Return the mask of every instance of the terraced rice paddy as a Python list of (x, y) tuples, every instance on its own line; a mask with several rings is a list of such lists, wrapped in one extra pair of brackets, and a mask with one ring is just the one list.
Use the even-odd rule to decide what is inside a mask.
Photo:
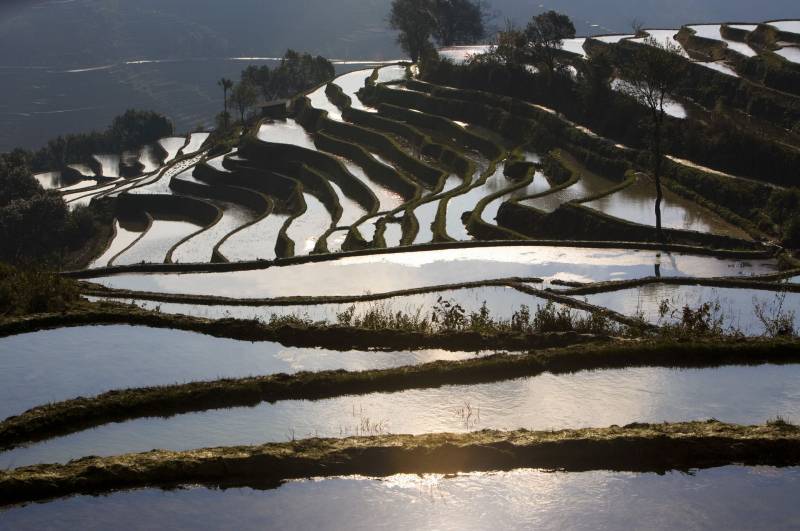
[(768, 22), (769, 25), (774, 27), (782, 31), (793, 33), (800, 34), (800, 20), (783, 20), (779, 21)]
[(285, 121), (279, 121), (266, 123), (261, 126), (258, 132), (258, 138), (266, 142), (289, 144), (295, 145), (309, 149), (316, 150), (314, 143), (300, 124), (290, 119)]
[[(422, 349), (414, 352), (373, 352), (353, 351), (341, 352), (316, 348), (293, 348), (270, 342), (255, 343), (210, 337), (196, 333), (122, 325), (114, 326), (94, 326), (53, 330), (21, 335), (5, 340), (0, 355), (1, 393), (0, 417), (5, 418), (40, 404), (64, 400), (78, 396), (92, 396), (114, 389), (253, 376), (304, 371), (381, 369), (423, 363), (440, 359), (452, 360), (473, 358), (475, 354)], [(225, 352), (223, 364), (220, 356), (221, 352)]]
[(299, 255), (303, 255), (311, 253), (320, 237), (330, 228), (332, 222), (331, 217), (324, 204), (314, 196), (305, 192), (303, 195), (306, 205), (306, 211), (298, 217), (291, 221), (286, 231), (287, 236), (295, 243), (295, 253)]
[(446, 180), (441, 194), (423, 203), (413, 210), (419, 225), (419, 230), (414, 240), (414, 244), (430, 243), (433, 239), (432, 225), (435, 221), (442, 200), (441, 196), (449, 192), (462, 185), (463, 181), (454, 175), (449, 175)]
[(336, 193), (337, 197), (342, 208), (342, 215), (338, 222), (338, 225), (345, 226), (350, 226), (367, 214), (366, 210), (357, 202), (346, 195), (339, 185), (331, 181), (330, 184)]
[[(688, 117), (688, 112), (684, 105), (672, 99), (668, 99), (663, 102), (664, 112), (669, 116), (680, 119), (684, 119)], [(620, 79), (614, 79), (611, 84), (613, 90), (616, 90), (624, 93), (635, 94), (635, 90), (630, 83)]]
[(708, 25), (687, 26), (691, 29), (694, 30), (696, 35), (705, 39), (716, 40), (724, 42), (728, 48), (747, 57), (753, 57), (757, 55), (757, 52), (748, 45), (744, 43), (723, 38), (720, 31), (722, 26), (718, 24), (710, 24)]
[[(564, 375), (549, 374), (489, 384), (446, 387), (340, 397), (315, 401), (288, 400), (248, 407), (190, 413), (165, 419), (145, 418), (101, 426), (95, 429), (0, 453), (0, 467), (15, 467), (47, 460), (62, 462), (88, 455), (117, 455), (147, 451), (153, 448), (175, 450), (281, 442), (296, 438), (329, 437), (338, 438), (359, 435), (445, 433), (463, 433), (483, 429), (515, 429), (521, 426), (535, 430), (579, 427), (623, 425), (636, 421), (655, 422), (711, 418), (748, 425), (777, 413), (793, 422), (800, 422), (798, 386), (800, 367), (757, 366), (694, 370), (680, 370), (649, 368), (583, 372)], [(726, 400), (732, 388), (737, 390), (737, 403)]]
[[(781, 314), (800, 315), (800, 294), (779, 291), (708, 287), (688, 285), (682, 286), (653, 284), (637, 288), (589, 295), (584, 297), (590, 303), (611, 309), (627, 315), (639, 315), (650, 323), (673, 324), (681, 319), (681, 312), (684, 307), (699, 308), (705, 303), (710, 303), (714, 309), (713, 313), (723, 330), (739, 332), (749, 336), (757, 336), (767, 334), (766, 324), (761, 318), (769, 320)], [(669, 310), (662, 315), (661, 309), (664, 302), (668, 303)]]
[(228, 234), (255, 220), (255, 213), (240, 205), (234, 203), (218, 201), (212, 203), (222, 211), (222, 217), (211, 227), (178, 246), (173, 252), (172, 260), (176, 263), (211, 262), (212, 252), (215, 246)]
[(103, 154), (92, 157), (101, 165), (102, 176), (109, 178), (119, 177), (120, 163), (120, 156), (112, 154)]
[[(440, 310), (442, 302), (460, 306), (468, 314), (480, 312), (484, 305), (492, 318), (507, 321), (511, 320), (513, 314), (525, 306), (532, 310), (546, 305), (548, 301), (512, 288), (503, 286), (490, 286), (477, 288), (435, 291), (413, 295), (388, 297), (366, 302), (359, 301), (333, 304), (305, 304), (273, 306), (265, 305), (258, 306), (208, 305), (154, 302), (142, 300), (125, 301), (131, 302), (145, 309), (157, 309), (164, 313), (185, 315), (213, 319), (231, 318), (242, 319), (254, 319), (268, 323), (273, 316), (277, 318), (290, 317), (316, 322), (337, 323), (339, 315), (352, 309), (354, 319), (363, 318), (369, 314), (377, 312), (387, 315), (394, 315), (401, 313), (430, 320), (435, 308)], [(559, 309), (565, 306), (556, 304)]]
[[(692, 202), (666, 190), (661, 209), (663, 226), (668, 228), (692, 230), (708, 233), (726, 235), (744, 239), (750, 238), (744, 231), (733, 226), (709, 211)], [(586, 206), (618, 218), (642, 224), (655, 225), (655, 214), (653, 206), (655, 199), (655, 187), (651, 179), (641, 176), (634, 184), (612, 194), (584, 204)]]
[(534, 175), (531, 184), (500, 196), (492, 200), (485, 206), (481, 217), (486, 223), (494, 224), (500, 207), (503, 203), (507, 201), (544, 193), (550, 190), (551, 186), (544, 173), (537, 171)]
[(177, 156), (179, 151), (186, 145), (187, 139), (183, 137), (170, 137), (159, 140), (159, 144), (166, 152), (165, 163), (172, 161)]
[(114, 259), (113, 264), (118, 265), (134, 264), (143, 262), (154, 263), (163, 263), (166, 259), (168, 252), (183, 239), (199, 231), (203, 228), (193, 223), (182, 221), (155, 219), (145, 234), (131, 247)]
[(775, 272), (775, 260), (737, 260), (695, 256), (676, 253), (662, 255), (659, 251), (635, 251), (619, 249), (588, 249), (565, 247), (546, 247), (503, 246), (395, 253), (342, 258), (332, 262), (309, 263), (256, 270), (212, 273), (162, 274), (123, 274), (99, 278), (94, 281), (112, 288), (140, 291), (258, 298), (303, 295), (359, 295), (366, 292), (381, 293), (404, 289), (512, 277), (534, 277), (546, 279), (597, 281), (632, 279), (652, 276), (657, 264), (663, 276), (687, 276), (710, 277), (763, 274)]
[(322, 85), (322, 86), (308, 94), (308, 97), (312, 106), (317, 109), (327, 111), (328, 117), (332, 120), (341, 122), (343, 120), (342, 113), (334, 103), (330, 101), (326, 93), (327, 85)]
[(135, 231), (129, 230), (121, 226), (119, 220), (115, 220), (115, 236), (106, 251), (91, 264), (89, 268), (98, 267), (103, 267), (108, 266), (114, 257), (115, 257), (136, 241), (144, 233)]
[(193, 133), (191, 134), (187, 143), (183, 148), (180, 153), (183, 155), (189, 155), (195, 153), (200, 150), (201, 146), (206, 140), (209, 137), (210, 133), (204, 132), (199, 132), (197, 133)]
[[(766, 521), (778, 528), (790, 528), (799, 515), (792, 495), (800, 485), (800, 471), (796, 468), (785, 468), (730, 466), (687, 473), (677, 471), (664, 474), (597, 471), (593, 472), (564, 473), (525, 469), (509, 472), (444, 475), (396, 475), (385, 478), (348, 477), (291, 481), (271, 489), (233, 488), (224, 490), (195, 487), (172, 491), (145, 489), (98, 497), (84, 496), (12, 509), (3, 515), (12, 527), (22, 529), (49, 527), (58, 522), (90, 522), (99, 529), (128, 524), (146, 527), (172, 526), (234, 528), (245, 531), (261, 529), (265, 520), (283, 529), (338, 528), (351, 527), (354, 520), (365, 528), (379, 528), (389, 521), (396, 528), (483, 529), (490, 527), (509, 529), (524, 527), (543, 529), (623, 528), (633, 519), (646, 520), (659, 529), (673, 529), (691, 525), (698, 520), (712, 522), (726, 528), (760, 528)], [(570, 508), (564, 511), (563, 500), (570, 499)], [(668, 506), (681, 506), (681, 511), (668, 510)]]
[[(716, 527), (795, 523), (798, 469), (759, 467), (796, 454), (797, 436), (788, 423), (800, 423), (800, 366), (793, 334), (800, 305), (796, 272), (775, 275), (789, 260), (758, 241), (738, 217), (666, 191), (661, 214), (671, 240), (660, 244), (650, 237), (655, 192), (636, 146), (621, 146), (548, 108), (450, 88), (452, 108), (417, 90), (388, 90), (378, 85), (405, 79), (405, 64), (351, 71), (332, 80), (364, 115), (335, 106), (322, 85), (307, 94), (312, 106), (334, 121), (319, 120), (302, 99), (289, 104), (287, 120), (254, 119), (233, 151), (210, 144), (208, 132), (168, 138), (155, 145), (98, 158), (106, 178), (141, 161), (142, 177), (105, 183), (90, 172), (63, 195), (72, 206), (106, 195), (119, 201), (114, 237), (87, 270), (73, 273), (83, 300), (73, 310), (0, 323), (0, 459), (0, 488), (40, 481), (56, 486), (61, 468), (24, 472), (17, 467), (96, 456), (120, 459), (72, 463), (87, 483), (114, 471), (102, 498), (87, 498), (71, 483), (73, 497), (0, 511), (0, 521), (17, 528), (66, 525), (89, 518), (97, 525), (257, 527), (266, 522), (281, 527), (533, 528), (624, 527), (634, 521), (657, 527), (688, 527), (709, 521)], [(511, 241), (580, 209), (581, 232), (574, 240)], [(540, 145), (511, 127), (523, 119), (543, 127), (552, 119), (568, 145)], [(674, 158), (697, 178), (749, 183), (712, 168)], [(208, 457), (227, 447), (287, 443), (251, 459), (254, 449), (236, 448), (236, 457)], [(558, 473), (521, 468), (522, 459), (548, 455)], [(188, 192), (191, 188), (223, 213), (213, 224)], [(443, 49), (457, 63), (486, 46)], [(585, 57), (585, 37), (566, 40), (562, 49)], [(669, 113), (687, 123), (699, 118), (674, 101)], [(717, 25), (695, 26), (700, 36), (724, 42)], [(661, 437), (657, 432), (691, 420), (689, 433)], [(223, 447), (191, 454), (122, 455), (159, 449), (179, 452)], [(406, 121), (382, 103), (423, 112)], [(415, 446), (418, 440), (389, 435), (425, 435), (440, 447)], [(755, 429), (731, 444), (723, 429)], [(647, 30), (657, 40), (671, 39), (679, 30)], [(635, 36), (612, 34), (595, 38), (610, 45)], [(723, 438), (732, 449), (717, 461), (712, 453)], [(163, 478), (140, 464), (144, 458), (172, 476)], [(555, 437), (559, 443), (536, 447), (527, 439)], [(480, 467), (469, 463), (479, 451), (493, 453)], [(52, 187), (61, 182), (55, 171), (38, 179)], [(319, 474), (327, 477), (279, 484), (280, 480)], [(620, 189), (626, 168), (638, 179)], [(512, 436), (517, 438), (483, 444), (481, 437)], [(706, 419), (735, 424), (765, 426), (725, 428)], [(154, 488), (187, 484), (186, 490), (163, 492)], [(363, 476), (337, 477), (354, 465)], [(745, 450), (754, 446), (764, 450), (756, 461)], [(204, 459), (214, 460), (212, 469), (193, 469)], [(560, 207), (589, 198), (582, 209)], [(748, 45), (724, 41), (739, 54)], [(707, 63), (707, 67), (728, 71), (726, 63)], [(399, 466), (421, 475), (396, 475)], [(576, 455), (558, 462), (565, 448)]]
[(58, 188), (61, 193), (73, 192), (85, 190), (90, 188), (95, 187), (99, 184), (99, 181), (94, 179), (84, 179), (72, 184)]
[(689, 57), (686, 51), (682, 47), (675, 37), (679, 30), (663, 29), (647, 29), (648, 38), (633, 38), (628, 41), (639, 44), (648, 44), (650, 39), (654, 40), (660, 45), (668, 44), (676, 48), (677, 51), (684, 57)]
[(774, 52), (791, 62), (800, 64), (800, 48), (791, 46), (789, 47), (785, 47), (780, 49)]
[(576, 183), (544, 196), (521, 200), (521, 203), (546, 212), (553, 212), (560, 206), (565, 203), (572, 201), (579, 201), (611, 189), (617, 184), (613, 181), (609, 179), (591, 172), (582, 174)]
[(161, 157), (157, 152), (157, 148), (151, 144), (146, 146), (142, 147), (139, 153), (138, 161), (142, 164), (142, 172), (145, 174), (151, 173), (157, 170), (161, 165)]
[(363, 104), (356, 94), (359, 90), (365, 86), (366, 80), (372, 75), (373, 69), (368, 69), (351, 72), (335, 79), (335, 84), (342, 88), (344, 94), (350, 97), (352, 108), (362, 110), (369, 112), (375, 112), (375, 110)]
[(63, 187), (62, 176), (61, 172), (57, 171), (53, 171), (51, 172), (44, 172), (34, 175), (34, 177), (41, 186), (46, 189), (55, 189)]
[(231, 235), (219, 248), (221, 254), (231, 261), (271, 260), (276, 257), (275, 247), (277, 242), (277, 237), (290, 215), (273, 212), (263, 219)]

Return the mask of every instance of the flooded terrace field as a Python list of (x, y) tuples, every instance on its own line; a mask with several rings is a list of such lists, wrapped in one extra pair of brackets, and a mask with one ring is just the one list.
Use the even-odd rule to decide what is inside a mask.
[(397, 352), (338, 351), (316, 348), (294, 348), (271, 342), (250, 342), (216, 338), (191, 332), (122, 325), (109, 325), (58, 329), (14, 336), (0, 341), (0, 420), (35, 406), (82, 396), (93, 396), (108, 390), (283, 373), (344, 369), (351, 371), (386, 368), (424, 363), (440, 359), (451, 360), (475, 358), (475, 353), (427, 349)]
[(113, 288), (141, 291), (250, 298), (262, 298), (301, 295), (359, 295), (367, 292), (380, 293), (404, 289), (512, 277), (529, 277), (581, 281), (598, 281), (632, 279), (653, 276), (658, 265), (662, 276), (700, 277), (747, 276), (775, 272), (776, 264), (773, 259), (740, 260), (698, 256), (677, 253), (665, 254), (658, 251), (536, 246), (497, 246), (394, 253), (347, 257), (335, 260), (233, 272), (207, 273), (120, 274), (93, 279), (97, 283)]
[(668, 422), (710, 419), (747, 425), (762, 423), (778, 414), (789, 422), (800, 422), (800, 365), (766, 366), (683, 370), (652, 368), (589, 371), (555, 375), (547, 373), (536, 376), (479, 385), (451, 385), (434, 388), (348, 396), (317, 400), (286, 400), (249, 407), (211, 410), (162, 418), (141, 418), (99, 427), (0, 453), (0, 467), (17, 467), (40, 462), (62, 462), (88, 455), (108, 456), (147, 451), (151, 449), (186, 450), (209, 447), (251, 445), (315, 437), (347, 437), (357, 435), (446, 433), (464, 433), (485, 429), (514, 430), (522, 428), (534, 430), (621, 426), (634, 422)]
[(147, 489), (116, 493), (102, 497), (82, 496), (9, 509), (0, 515), (13, 529), (71, 529), (75, 523), (88, 530), (128, 525), (147, 528), (234, 528), (246, 531), (263, 529), (264, 522), (286, 530), (321, 529), (381, 529), (391, 522), (392, 528), (466, 531), (490, 528), (507, 529), (563, 529), (588, 530), (625, 528), (633, 521), (646, 522), (649, 529), (664, 530), (695, 527), (702, 521), (727, 529), (760, 529), (791, 528), (800, 516), (793, 494), (800, 488), (800, 469), (729, 466), (686, 473), (675, 471), (664, 474), (599, 471), (595, 472), (565, 473), (528, 469), (494, 473), (472, 473), (453, 475), (397, 475), (384, 478), (346, 477), (292, 481), (273, 489), (231, 488), (223, 490), (193, 487), (169, 491)]

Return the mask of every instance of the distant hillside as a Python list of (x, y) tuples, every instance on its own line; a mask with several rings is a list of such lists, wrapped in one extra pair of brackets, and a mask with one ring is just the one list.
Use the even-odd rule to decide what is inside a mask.
[[(208, 0), (138, 0), (132, 3), (109, 0), (9, 1), (0, 4), (0, 65), (54, 65), (71, 67), (136, 58), (170, 58), (279, 55), (289, 46), (333, 57), (392, 58), (399, 53), (384, 22), (390, 0), (299, 0), (291, 2), (275, 0), (237, 0), (231, 3)], [(774, 0), (758, 3), (742, 0), (674, 0), (667, 2), (660, 0), (557, 0), (543, 5), (565, 12), (575, 20), (579, 34), (626, 31), (635, 17), (652, 27), (675, 26), (695, 20), (767, 20), (771, 18), (800, 16), (800, 4), (795, 0)], [(499, 13), (498, 24), (506, 17), (523, 22), (540, 9), (538, 3), (525, 0), (493, 0), (492, 4)]]

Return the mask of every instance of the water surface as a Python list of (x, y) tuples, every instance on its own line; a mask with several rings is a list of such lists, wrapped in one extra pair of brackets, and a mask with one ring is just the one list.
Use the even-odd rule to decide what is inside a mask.
[[(510, 320), (513, 314), (525, 305), (534, 312), (538, 306), (544, 306), (548, 303), (542, 299), (508, 287), (496, 287), (491, 286), (458, 290), (446, 290), (421, 294), (395, 297), (366, 302), (278, 306), (245, 306), (207, 305), (155, 302), (143, 300), (125, 300), (120, 302), (132, 303), (149, 310), (158, 309), (161, 313), (186, 315), (212, 319), (232, 318), (241, 319), (256, 319), (268, 323), (272, 316), (281, 317), (292, 316), (316, 322), (322, 321), (337, 323), (339, 314), (353, 308), (355, 317), (362, 317), (369, 312), (378, 312), (384, 315), (402, 313), (411, 316), (419, 314), (420, 318), (430, 318), (435, 308), (439, 306), (439, 298), (448, 303), (461, 306), (467, 316), (478, 311), (485, 304), (491, 318), (497, 320)], [(92, 301), (102, 300), (95, 297), (88, 297)]]
[(647, 529), (662, 530), (707, 528), (735, 530), (786, 529), (796, 527), (800, 514), (794, 495), (800, 487), (800, 468), (785, 468), (729, 466), (686, 473), (649, 474), (601, 471), (570, 473), (523, 469), (506, 472), (456, 474), (396, 475), (385, 478), (345, 477), (287, 482), (273, 491), (244, 488), (221, 490), (196, 487), (171, 491), (148, 489), (115, 493), (101, 497), (81, 496), (6, 510), (2, 515), (13, 529), (109, 529), (124, 526), (159, 529), (219, 529), (262, 530), (266, 522), (278, 529), (295, 530), (320, 529), (429, 529), (461, 531), (493, 529), (522, 530), (614, 530), (631, 528), (633, 522), (646, 523)]
[(90, 268), (110, 266), (110, 261), (118, 254), (124, 250), (141, 236), (143, 232), (131, 231), (124, 228), (120, 225), (119, 221), (115, 219), (115, 236), (108, 248), (103, 254), (91, 263)]
[(447, 178), (441, 194), (437, 194), (436, 198), (430, 199), (415, 208), (413, 212), (418, 221), (419, 229), (413, 243), (415, 244), (430, 243), (433, 239), (432, 225), (436, 218), (441, 200), (441, 195), (454, 189), (464, 183), (457, 175), (449, 175)]
[(167, 419), (145, 418), (107, 425), (0, 454), (0, 467), (15, 467), (38, 462), (61, 462), (87, 455), (115, 455), (154, 449), (184, 450), (208, 447), (260, 444), (309, 437), (342, 437), (383, 433), (414, 434), (441, 432), (461, 433), (484, 429), (512, 430), (522, 428), (540, 430), (624, 425), (633, 422), (674, 422), (715, 418), (726, 423), (759, 424), (778, 415), (790, 422), (800, 422), (800, 365), (764, 367), (723, 367), (718, 369), (680, 370), (654, 368), (590, 371), (564, 375), (543, 374), (538, 376), (480, 385), (468, 385), (340, 397), (316, 401), (294, 400), (179, 415)]
[(747, 57), (754, 57), (758, 54), (755, 50), (745, 43), (726, 39), (721, 35), (721, 24), (710, 24), (706, 25), (701, 25), (687, 26), (696, 32), (696, 36), (708, 39), (720, 41), (724, 42), (728, 48), (737, 52)]
[(331, 180), (329, 183), (338, 197), (342, 210), (342, 214), (336, 226), (341, 226), (348, 227), (367, 214), (366, 210), (357, 202), (345, 194), (341, 187)]
[(274, 121), (265, 123), (260, 126), (257, 136), (259, 139), (267, 142), (289, 144), (316, 151), (316, 147), (310, 136), (301, 125), (291, 118), (284, 121)]
[(513, 199), (544, 193), (549, 190), (551, 186), (543, 172), (537, 170), (533, 177), (532, 183), (527, 186), (496, 198), (486, 204), (481, 216), (484, 221), (491, 224), (496, 224), (496, 218), (500, 208), (503, 203)]
[[(627, 315), (640, 315), (649, 322), (666, 324), (680, 321), (683, 307), (688, 306), (693, 309), (699, 309), (704, 303), (719, 304), (719, 309), (713, 313), (714, 319), (720, 319), (725, 330), (737, 330), (752, 336), (765, 334), (766, 329), (764, 323), (758, 316), (760, 314), (769, 321), (783, 315), (796, 322), (793, 316), (800, 316), (800, 293), (786, 293), (761, 290), (654, 284), (632, 289), (584, 296), (590, 303), (606, 307)], [(668, 301), (671, 311), (661, 317), (659, 309), (663, 301)]]
[(214, 225), (188, 240), (173, 251), (173, 262), (178, 263), (208, 262), (212, 260), (213, 249), (222, 239), (233, 231), (254, 220), (256, 214), (251, 210), (239, 204), (215, 200), (211, 202), (222, 211), (222, 216)]
[(618, 183), (607, 178), (596, 174), (593, 172), (581, 172), (579, 180), (575, 183), (567, 187), (549, 194), (536, 198), (522, 200), (521, 203), (549, 213), (555, 211), (558, 207), (567, 202), (586, 198), (610, 189), (617, 185)]
[(114, 260), (114, 265), (136, 264), (141, 262), (156, 263), (164, 262), (169, 251), (173, 246), (186, 237), (203, 228), (190, 222), (155, 219), (148, 230), (135, 244)]
[(120, 156), (113, 154), (100, 154), (92, 156), (101, 166), (102, 176), (107, 177), (119, 177), (120, 161)]
[[(661, 205), (662, 225), (667, 228), (697, 231), (746, 239), (751, 239), (745, 231), (730, 224), (712, 212), (689, 200), (667, 189), (663, 189), (664, 197)], [(587, 207), (595, 209), (608, 215), (636, 223), (655, 226), (655, 214), (654, 210), (656, 194), (655, 185), (649, 177), (640, 176), (633, 184), (621, 190), (591, 202), (585, 203)]]
[(288, 218), (289, 214), (277, 213), (273, 212), (261, 220), (235, 233), (221, 245), (219, 251), (230, 261), (237, 261), (270, 260), (276, 257), (275, 248), (278, 234)]
[(176, 157), (178, 153), (183, 147), (187, 143), (187, 139), (183, 137), (170, 137), (159, 140), (159, 144), (166, 150), (167, 154), (164, 163), (169, 162)]
[(332, 221), (331, 216), (323, 203), (313, 195), (306, 193), (303, 194), (307, 208), (305, 212), (293, 220), (287, 229), (286, 234), (295, 244), (295, 255), (305, 255), (311, 253), (320, 237), (330, 228)]
[(794, 63), (800, 63), (800, 47), (785, 47), (778, 50), (775, 53)]
[(0, 339), (0, 420), (36, 406), (82, 396), (93, 396), (109, 390), (282, 373), (344, 369), (354, 371), (420, 364), (440, 359), (455, 360), (476, 357), (473, 353), (427, 349), (393, 352), (348, 351), (340, 352), (326, 349), (285, 347), (275, 342), (251, 342), (217, 338), (192, 332), (122, 325), (67, 328), (31, 333)]
[(202, 145), (211, 134), (207, 132), (198, 132), (190, 134), (189, 140), (186, 145), (181, 151), (181, 155), (186, 155), (191, 154), (196, 152), (200, 149)]
[(638, 278), (654, 275), (658, 264), (662, 276), (693, 276), (708, 277), (765, 274), (775, 271), (775, 260), (752, 260), (744, 261), (680, 254), (665, 254), (655, 251), (536, 246), (498, 246), (380, 254), (248, 271), (181, 274), (121, 274), (93, 280), (109, 287), (145, 291), (239, 297), (270, 297), (300, 295), (355, 295), (367, 292), (378, 293), (411, 288), (516, 276), (552, 279), (591, 281)]

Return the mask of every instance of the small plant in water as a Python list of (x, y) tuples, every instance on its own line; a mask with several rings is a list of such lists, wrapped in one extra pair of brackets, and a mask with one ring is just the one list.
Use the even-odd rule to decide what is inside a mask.
[(461, 420), (462, 425), (465, 430), (475, 430), (480, 422), (480, 408), (473, 408), (469, 401), (465, 401), (463, 405), (455, 409), (455, 417)]
[(757, 318), (761, 323), (764, 329), (764, 335), (771, 337), (793, 337), (797, 335), (795, 327), (795, 312), (791, 310), (785, 310), (784, 308), (787, 296), (787, 291), (783, 290), (775, 294), (773, 301), (760, 301), (753, 297), (754, 312)]
[(721, 305), (719, 301), (705, 302), (694, 308), (686, 304), (679, 308), (671, 299), (663, 299), (659, 305), (659, 321), (662, 326), (662, 333), (675, 336), (722, 336), (724, 331), (724, 317), (721, 310)]

